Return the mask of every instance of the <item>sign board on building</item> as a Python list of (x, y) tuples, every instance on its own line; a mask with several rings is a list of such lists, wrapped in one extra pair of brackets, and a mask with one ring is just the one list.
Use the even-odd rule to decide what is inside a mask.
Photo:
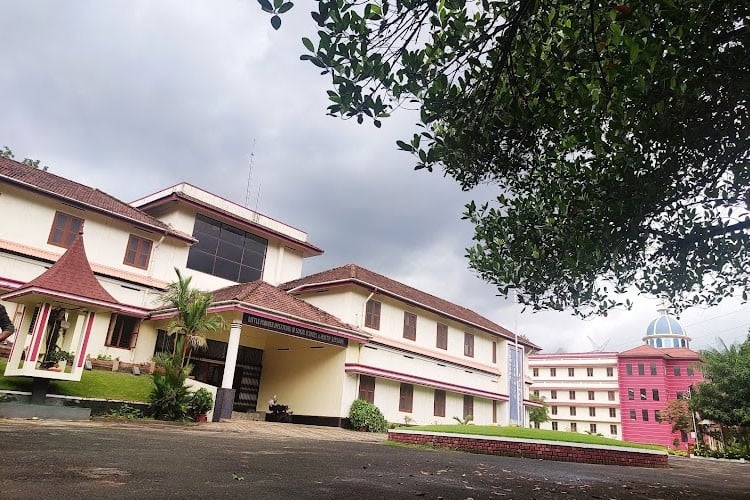
[(243, 313), (243, 324), (272, 331), (319, 342), (341, 347), (347, 347), (348, 343), (348, 339), (327, 333), (311, 329), (306, 327), (285, 323), (280, 321), (259, 316), (248, 313)]

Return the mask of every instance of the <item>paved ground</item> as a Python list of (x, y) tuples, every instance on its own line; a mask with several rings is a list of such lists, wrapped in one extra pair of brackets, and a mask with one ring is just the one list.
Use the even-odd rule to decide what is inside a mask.
[(485, 456), (383, 445), (371, 435), (329, 428), (248, 422), (212, 424), (195, 427), (180, 427), (164, 424), (80, 423), (0, 420), (0, 499), (80, 498), (102, 499), (115, 498), (294, 498), (368, 498), (523, 499), (605, 499), (616, 498), (711, 499), (750, 498), (750, 465), (691, 459), (674, 459), (669, 469), (643, 469)]

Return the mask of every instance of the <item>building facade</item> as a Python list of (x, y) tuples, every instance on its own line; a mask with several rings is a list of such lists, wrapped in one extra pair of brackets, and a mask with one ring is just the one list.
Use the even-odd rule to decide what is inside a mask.
[[(522, 423), (528, 405), (527, 355), (537, 346), (474, 312), (353, 264), (301, 278), (303, 260), (323, 252), (300, 230), (183, 182), (127, 204), (98, 190), (12, 160), (0, 159), (0, 209), (5, 216), (0, 231), (0, 295), (19, 332), (9, 373), (76, 379), (86, 356), (107, 356), (131, 363), (144, 363), (169, 346), (167, 324), (176, 312), (160, 302), (160, 294), (175, 277), (174, 268), (191, 277), (193, 286), (213, 292), (212, 313), (223, 315), (227, 330), (209, 335), (207, 350), (194, 354), (196, 379), (217, 387), (217, 419), (231, 416), (232, 411), (263, 410), (273, 396), (291, 407), (297, 421), (339, 425), (356, 397), (374, 401), (391, 421), (429, 423), (471, 416), (476, 423)], [(49, 373), (47, 358), (58, 349), (70, 350), (76, 357), (59, 373)], [(97, 283), (76, 290), (84, 273)]]
[(690, 397), (690, 386), (703, 380), (700, 368), (700, 355), (689, 349), (690, 339), (678, 321), (667, 313), (666, 308), (661, 308), (657, 317), (647, 327), (643, 345), (621, 352), (564, 353), (560, 354), (533, 354), (528, 358), (532, 376), (532, 393), (543, 397), (549, 406), (550, 421), (542, 424), (542, 428), (580, 432), (598, 433), (608, 437), (646, 444), (655, 444), (684, 449), (695, 437), (684, 431), (672, 432), (671, 424), (661, 418), (670, 401)]

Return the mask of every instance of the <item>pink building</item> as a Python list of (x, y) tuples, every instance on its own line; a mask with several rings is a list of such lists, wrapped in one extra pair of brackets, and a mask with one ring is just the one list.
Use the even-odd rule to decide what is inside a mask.
[(644, 443), (652, 443), (673, 447), (686, 448), (688, 443), (694, 442), (694, 438), (685, 432), (672, 433), (670, 423), (661, 421), (661, 415), (669, 401), (689, 396), (690, 386), (703, 380), (699, 364), (700, 358), (698, 353), (688, 348), (690, 340), (679, 323), (662, 309), (659, 316), (649, 326), (644, 338), (645, 344), (618, 354), (618, 368), (622, 429), (623, 440)]

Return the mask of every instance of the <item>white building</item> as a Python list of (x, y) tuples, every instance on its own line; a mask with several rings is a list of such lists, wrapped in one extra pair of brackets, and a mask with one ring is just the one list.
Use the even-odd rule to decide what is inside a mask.
[(529, 357), (529, 366), (532, 378), (531, 390), (533, 394), (542, 398), (549, 407), (548, 412), (551, 420), (541, 424), (539, 428), (597, 434), (616, 439), (622, 439), (618, 376), (618, 352), (589, 352), (587, 353), (533, 354)]
[[(207, 351), (197, 354), (194, 373), (199, 380), (219, 387), (215, 418), (231, 416), (231, 412), (261, 410), (275, 394), (294, 411), (296, 421), (339, 425), (358, 395), (374, 401), (391, 421), (428, 423), (472, 415), (476, 423), (522, 423), (524, 412), (514, 411), (530, 404), (526, 396), (526, 354), (537, 347), (522, 338), (518, 343), (524, 354), (516, 369), (512, 366), (514, 334), (469, 310), (351, 264), (300, 279), (303, 259), (323, 253), (307, 240), (307, 233), (189, 185), (182, 183), (127, 204), (100, 191), (14, 161), (0, 158), (0, 293), (19, 334), (5, 374), (78, 379), (85, 356), (108, 355), (130, 363), (147, 362), (169, 342), (164, 327), (174, 312), (161, 306), (157, 298), (169, 282), (175, 280), (174, 267), (193, 278), (193, 285), (214, 292), (212, 312), (223, 315), (229, 330), (211, 335)], [(43, 367), (45, 354), (56, 346), (77, 353), (70, 366), (54, 375)], [(91, 274), (95, 280), (79, 278)]]

